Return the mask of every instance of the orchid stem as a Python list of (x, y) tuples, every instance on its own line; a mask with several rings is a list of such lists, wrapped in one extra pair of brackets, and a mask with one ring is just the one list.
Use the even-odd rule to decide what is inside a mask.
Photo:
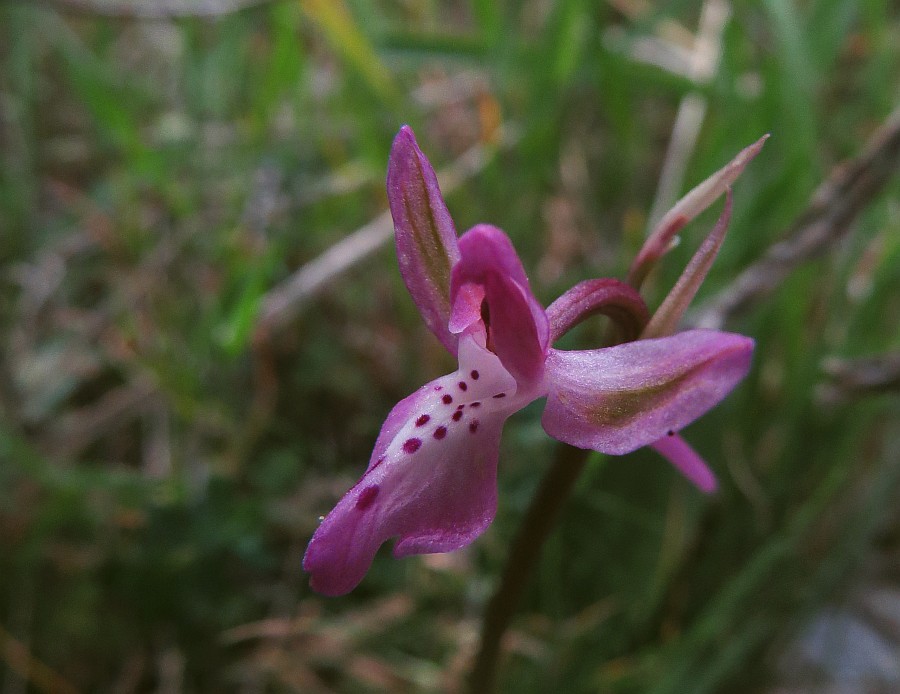
[(485, 610), (479, 645), (469, 677), (469, 693), (474, 694), (489, 694), (494, 691), (503, 637), (509, 626), (540, 556), (541, 549), (584, 467), (590, 452), (562, 444), (557, 449), (553, 464), (544, 477), (516, 535), (500, 581)]

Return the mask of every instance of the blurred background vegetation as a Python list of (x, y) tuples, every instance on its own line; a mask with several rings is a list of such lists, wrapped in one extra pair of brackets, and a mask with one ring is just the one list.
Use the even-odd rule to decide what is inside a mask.
[[(0, 692), (301, 692), (440, 691), (458, 688), (476, 643), (478, 622), (520, 518), (554, 451), (534, 405), (513, 419), (503, 436), (498, 521), (466, 552), (396, 561), (380, 554), (364, 583), (345, 599), (323, 599), (310, 592), (299, 561), (317, 521), (362, 472), (384, 415), (400, 397), (455, 366), (423, 325), (401, 281), (384, 225), (386, 154), (399, 125), (410, 122), (444, 182), (459, 231), (483, 220), (505, 228), (516, 244), (545, 304), (581, 278), (623, 275), (654, 214), (766, 132), (773, 136), (736, 186), (732, 229), (699, 301), (714, 296), (788, 231), (836, 164), (856, 155), (900, 100), (900, 11), (891, 0), (706, 1), (570, 0), (241, 1), (5, 0), (0, 12)], [(777, 288), (727, 325), (758, 340), (753, 373), (723, 405), (685, 432), (721, 478), (721, 492), (704, 498), (652, 453), (592, 460), (551, 539), (507, 644), (500, 689), (514, 692), (755, 692), (798, 677), (845, 678), (821, 652), (821, 632), (866, 634), (865, 652), (898, 654), (900, 402), (884, 376), (874, 388), (851, 386), (858, 358), (882, 375), (900, 346), (900, 183), (895, 175), (872, 195), (820, 257), (797, 266)], [(722, 207), (697, 220), (648, 285), (648, 304), (657, 305)], [(568, 346), (597, 344), (600, 322), (568, 338)], [(328, 250), (348, 268), (307, 266)]]

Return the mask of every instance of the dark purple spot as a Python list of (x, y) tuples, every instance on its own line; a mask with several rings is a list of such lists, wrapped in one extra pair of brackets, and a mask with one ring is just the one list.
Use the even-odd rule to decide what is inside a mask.
[(410, 438), (404, 442), (403, 447), (403, 451), (409, 454), (415, 453), (421, 446), (422, 443), (420, 439), (416, 438)]
[(443, 426), (439, 426), (433, 433), (434, 439), (440, 440), (444, 438), (447, 433), (447, 429)]
[(467, 386), (466, 382), (462, 381), (458, 382), (458, 386), (460, 390), (465, 391), (467, 390)]
[(482, 404), (478, 401), (475, 401), (470, 404), (470, 407), (475, 408), (482, 406), (480, 405)]
[(667, 435), (671, 437), (675, 435), (675, 434), (674, 430), (668, 430)]
[(463, 416), (463, 412), (459, 410), (455, 411), (452, 416), (453, 421), (459, 421), (462, 417)]
[(443, 386), (441, 385), (437, 385), (433, 387), (435, 391), (441, 391), (443, 388)]
[(415, 426), (420, 427), (427, 423), (430, 419), (430, 416), (427, 414), (423, 414), (415, 421)]
[(461, 404), (456, 408), (459, 410), (461, 410), (465, 408), (465, 404)]
[(478, 420), (472, 420), (469, 425), (469, 431), (474, 434), (477, 431), (479, 423)]
[(493, 398), (498, 399), (506, 397), (506, 393), (501, 393), (494, 395)]
[(477, 370), (473, 370), (470, 375), (473, 380), (478, 380), (480, 375), (478, 371)]
[(451, 404), (453, 401), (452, 395), (446, 394), (442, 397), (442, 402), (445, 404)]
[(365, 510), (371, 506), (380, 491), (379, 485), (372, 485), (365, 488), (360, 494), (355, 505), (358, 510)]

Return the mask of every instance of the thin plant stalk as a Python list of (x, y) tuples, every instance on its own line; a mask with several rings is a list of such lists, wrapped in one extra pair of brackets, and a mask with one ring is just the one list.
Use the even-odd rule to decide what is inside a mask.
[(554, 461), (542, 480), (514, 539), (509, 556), (497, 589), (487, 605), (483, 619), (479, 645), (469, 677), (469, 690), (471, 694), (488, 694), (494, 690), (503, 637), (519, 603), (536, 565), (544, 542), (552, 530), (571, 491), (585, 466), (591, 451), (580, 449), (564, 444), (559, 444)]

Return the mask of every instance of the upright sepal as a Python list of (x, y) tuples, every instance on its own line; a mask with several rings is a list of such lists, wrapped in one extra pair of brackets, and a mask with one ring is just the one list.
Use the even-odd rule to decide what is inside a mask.
[(669, 249), (676, 233), (690, 221), (710, 206), (741, 174), (746, 166), (759, 152), (768, 138), (767, 134), (751, 145), (741, 150), (735, 158), (718, 171), (699, 184), (676, 203), (658, 222), (637, 255), (628, 273), (628, 282), (638, 289), (654, 265)]
[(390, 154), (387, 178), (388, 197), (395, 228), (395, 237), (399, 266), (404, 281), (426, 324), (452, 354), (456, 356), (458, 338), (447, 329), (450, 311), (450, 270), (460, 257), (455, 226), (441, 194), (436, 175), (428, 160), (419, 148), (412, 130), (409, 126), (403, 126), (394, 141)]
[(641, 334), (641, 339), (661, 337), (674, 333), (681, 318), (699, 289), (714, 261), (723, 242), (731, 216), (732, 204), (732, 194), (730, 188), (726, 192), (726, 200), (724, 209), (712, 232), (706, 238), (692, 258), (674, 286), (650, 320)]

